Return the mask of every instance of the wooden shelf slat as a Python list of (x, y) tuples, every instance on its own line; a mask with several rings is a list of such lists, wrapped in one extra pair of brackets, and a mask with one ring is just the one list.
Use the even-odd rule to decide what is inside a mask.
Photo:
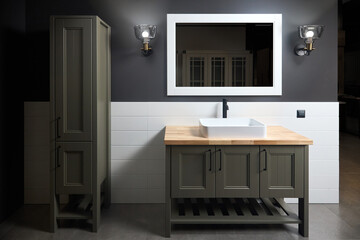
[(244, 201), (243, 199), (236, 198), (235, 200), (236, 202), (239, 206), (245, 217), (246, 216), (252, 216), (252, 214), (247, 205)]
[(222, 212), (220, 208), (216, 198), (214, 198), (210, 200), (210, 202), (212, 206), (215, 216), (223, 216)]
[(246, 216), (214, 216), (210, 218), (208, 217), (204, 217), (200, 216), (196, 217), (187, 217), (171, 216), (171, 223), (176, 224), (297, 224), (302, 223), (300, 219), (289, 216), (283, 216), (279, 217), (271, 216), (250, 216), (252, 217)]
[(274, 200), (278, 205), (279, 203), (279, 205), (287, 215), (292, 216), (292, 217), (297, 216), (288, 206), (282, 198), (274, 198)]
[(184, 198), (185, 212), (185, 216), (193, 216), (193, 213), (191, 201), (190, 199), (186, 198), (185, 200)]
[(88, 207), (92, 201), (92, 195), (87, 195), (83, 198), (82, 199), (77, 208), (81, 210), (84, 210), (85, 211)]
[(273, 215), (280, 215), (280, 214), (277, 209), (273, 206), (273, 204), (269, 199), (265, 198), (262, 199), (262, 200), (266, 206)]
[(248, 200), (250, 205), (252, 206), (259, 216), (266, 216), (267, 214), (266, 212), (260, 205), (257, 201), (257, 199), (253, 198), (249, 198)]
[(203, 199), (198, 199), (200, 198), (196, 199), (197, 201), (198, 206), (200, 214), (200, 216), (207, 216), (208, 214), (206, 209), (205, 206)]
[(229, 214), (229, 216), (237, 216), (237, 214), (230, 200), (231, 199), (224, 198), (223, 201), (225, 205), (225, 207), (226, 207)]

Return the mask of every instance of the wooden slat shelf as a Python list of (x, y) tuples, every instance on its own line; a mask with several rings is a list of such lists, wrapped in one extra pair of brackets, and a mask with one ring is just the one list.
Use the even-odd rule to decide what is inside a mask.
[(91, 208), (92, 200), (93, 199), (88, 199), (88, 196), (85, 196), (81, 197), (77, 196), (74, 198), (70, 198), (70, 200), (68, 204), (60, 205), (60, 209), (56, 217), (56, 219), (91, 219), (92, 217), (92, 211), (88, 209)]
[(232, 198), (226, 199), (212, 198), (198, 199), (194, 198), (190, 199), (182, 199), (177, 198), (172, 200), (172, 204), (171, 223), (176, 224), (280, 224), (289, 223), (298, 224), (302, 222), (295, 213), (291, 212), (284, 201), (280, 199), (243, 198)]

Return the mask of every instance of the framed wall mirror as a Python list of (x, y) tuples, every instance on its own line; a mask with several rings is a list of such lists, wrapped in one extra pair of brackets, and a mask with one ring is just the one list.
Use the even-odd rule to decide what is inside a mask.
[(282, 14), (167, 14), (167, 95), (217, 96), (246, 95), (250, 96), (269, 95), (282, 95)]

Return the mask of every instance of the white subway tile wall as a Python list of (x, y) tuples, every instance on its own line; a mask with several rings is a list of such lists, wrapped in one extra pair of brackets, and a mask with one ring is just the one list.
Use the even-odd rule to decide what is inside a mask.
[[(163, 143), (164, 129), (165, 125), (198, 125), (199, 118), (218, 117), (221, 113), (221, 104), (216, 102), (112, 102), (112, 124), (111, 149), (112, 203), (164, 203), (165, 169), (165, 148)], [(310, 174), (310, 203), (335, 203), (339, 201), (339, 162), (338, 103), (294, 102), (285, 103), (271, 102), (229, 102), (229, 108), (228, 117), (251, 117), (269, 125), (281, 125), (308, 137), (314, 139), (314, 145), (310, 146), (309, 156), (310, 160), (309, 168)], [(43, 137), (36, 135), (34, 131), (26, 133), (25, 129), (25, 151), (30, 156), (25, 156), (26, 161), (47, 161), (46, 167), (33, 170), (31, 164), (25, 168), (25, 175), (40, 171), (44, 181), (35, 178), (30, 182), (25, 190), (25, 198), (32, 195), (32, 200), (25, 199), (25, 202), (32, 203), (36, 200), (42, 203), (48, 201), (48, 187), (40, 193), (36, 193), (37, 188), (44, 186), (43, 181), (48, 182), (48, 142), (46, 146)], [(46, 128), (47, 126), (35, 120), (48, 122), (48, 115), (44, 114), (48, 109), (48, 105), (44, 103), (28, 102), (25, 106), (25, 126), (32, 128)], [(306, 110), (306, 118), (296, 118), (296, 112), (299, 108)], [(37, 141), (43, 148), (36, 148), (35, 144), (27, 141)], [(35, 115), (31, 119), (30, 114)], [(37, 136), (29, 136), (33, 133)]]

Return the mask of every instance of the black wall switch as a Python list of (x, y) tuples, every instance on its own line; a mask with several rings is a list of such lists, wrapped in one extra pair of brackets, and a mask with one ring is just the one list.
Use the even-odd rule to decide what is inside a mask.
[(297, 110), (297, 118), (305, 118), (305, 110)]

